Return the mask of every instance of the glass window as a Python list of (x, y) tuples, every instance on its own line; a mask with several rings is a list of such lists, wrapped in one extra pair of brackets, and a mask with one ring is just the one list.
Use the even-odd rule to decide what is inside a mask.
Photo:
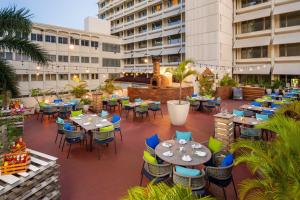
[(162, 10), (162, 4), (161, 3), (153, 6), (152, 7), (151, 9), (152, 13), (154, 13), (158, 12)]
[(89, 40), (81, 40), (81, 46), (87, 46), (88, 48), (89, 44)]
[(103, 51), (109, 52), (120, 53), (120, 45), (108, 43), (103, 43), (102, 48)]
[(131, 44), (126, 44), (125, 47), (126, 52), (127, 51), (135, 49), (134, 48), (134, 43), (129, 43)]
[(42, 74), (36, 75), (38, 74), (31, 74), (31, 81), (43, 81), (43, 75)]
[(58, 55), (58, 62), (68, 62), (68, 56)]
[(97, 57), (91, 57), (91, 63), (95, 63), (93, 64), (98, 63), (99, 63), (99, 58)]
[(260, 58), (267, 58), (268, 56), (268, 46), (263, 46), (261, 47), (244, 48), (241, 49), (241, 58), (243, 59)]
[(17, 80), (20, 82), (28, 82), (29, 80), (29, 75), (27, 74), (18, 74), (17, 76)]
[(126, 17), (126, 21), (129, 22), (134, 20), (134, 15), (132, 15), (134, 14), (130, 15)]
[(181, 3), (181, 0), (168, 0), (167, 3), (167, 7), (170, 7), (175, 6)]
[(61, 44), (68, 44), (68, 38), (64, 37), (58, 37), (58, 43)]
[(79, 56), (70, 56), (70, 62), (73, 63), (79, 63)]
[(138, 60), (138, 64), (147, 64), (148, 62), (147, 61), (147, 57), (139, 57)]
[(174, 62), (180, 62), (181, 60), (181, 55), (179, 54), (175, 54), (173, 55), (168, 55), (168, 61), (169, 63)]
[(252, 6), (263, 3), (268, 1), (270, 0), (242, 0), (242, 8)]
[(81, 74), (81, 80), (89, 80), (89, 74)]
[(131, 29), (126, 32), (127, 33), (127, 37), (128, 36), (134, 35), (134, 29)]
[(147, 48), (147, 41), (142, 41), (138, 42), (138, 47), (141, 48)]
[(176, 35), (168, 36), (168, 44), (177, 44), (181, 42), (181, 35), (179, 34)]
[(49, 61), (52, 62), (56, 62), (56, 55), (49, 55), (47, 56)]
[(81, 63), (89, 63), (89, 57), (81, 57)]
[(285, 57), (296, 56), (300, 56), (300, 43), (295, 43), (293, 44), (288, 44), (280, 45), (279, 47), (280, 57)]
[(98, 48), (99, 44), (97, 41), (91, 41), (91, 47), (93, 47)]
[(5, 59), (8, 60), (13, 60), (13, 53), (11, 52), (5, 52)]
[(75, 39), (71, 37), (70, 42), (70, 44), (77, 45), (79, 45), (79, 39)]
[(162, 44), (162, 38), (155, 38), (157, 39), (153, 39), (152, 42), (152, 46), (161, 46)]
[(103, 67), (120, 67), (120, 61), (121, 60), (117, 59), (103, 58)]
[(162, 27), (162, 21), (158, 21), (153, 23), (152, 24), (152, 30), (155, 30), (163, 28)]
[(280, 16), (280, 27), (287, 27), (300, 25), (300, 11), (296, 11), (298, 12), (293, 12), (281, 15)]
[(143, 10), (143, 11), (138, 12), (138, 17), (141, 18), (147, 16), (147, 10)]
[(126, 59), (125, 60), (125, 64), (134, 64), (134, 58), (128, 58)]
[(143, 33), (147, 32), (147, 25), (142, 26), (138, 27), (138, 33)]
[(56, 43), (56, 36), (46, 35), (45, 37), (45, 41), (51, 43)]
[(59, 80), (68, 80), (68, 74), (59, 74), (58, 77), (59, 75)]
[(168, 26), (179, 24), (181, 23), (181, 17), (179, 14), (178, 16), (170, 17), (168, 20)]
[(253, 20), (245, 21), (241, 23), (242, 31), (240, 32), (245, 33), (254, 32), (256, 31), (269, 30), (271, 27), (270, 17), (265, 17), (267, 18), (261, 18)]
[(96, 80), (94, 79), (99, 79), (99, 75), (97, 74), (91, 74), (91, 79)]
[(45, 78), (46, 78), (47, 81), (56, 81), (56, 74), (46, 74)]

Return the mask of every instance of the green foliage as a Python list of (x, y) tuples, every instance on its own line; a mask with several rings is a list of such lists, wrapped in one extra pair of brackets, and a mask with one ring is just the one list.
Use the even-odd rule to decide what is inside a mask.
[(277, 138), (270, 142), (262, 141), (239, 140), (232, 145), (232, 151), (238, 151), (239, 156), (236, 159), (236, 163), (234, 164), (246, 163), (252, 173), (257, 175), (257, 179), (249, 179), (242, 181), (239, 194), (240, 199), (259, 200), (272, 200), (276, 199), (285, 200), (293, 200), (300, 199), (300, 175), (299, 171), (300, 167), (300, 147), (299, 143), (300, 139), (300, 123), (294, 119), (279, 112), (269, 120), (257, 126), (257, 127), (277, 133)]
[(200, 95), (205, 96), (213, 96), (214, 94), (213, 86), (214, 82), (214, 79), (208, 76), (200, 75), (199, 75), (198, 79), (199, 85), (199, 89)]
[(177, 68), (167, 68), (166, 71), (172, 74), (174, 79), (179, 82), (180, 86), (179, 99), (179, 104), (181, 104), (182, 94), (182, 84), (184, 80), (188, 77), (192, 75), (197, 75), (197, 72), (194, 70), (188, 68), (188, 65), (193, 64), (193, 61), (189, 60), (185, 60), (180, 63)]
[(92, 101), (90, 99), (84, 98), (82, 99), (81, 100), (81, 104), (86, 105), (90, 105)]
[(193, 194), (191, 190), (191, 189), (178, 185), (176, 185), (172, 187), (167, 185), (168, 184), (163, 183), (155, 184), (151, 183), (144, 187), (134, 187), (128, 190), (128, 194), (124, 197), (123, 196), (122, 200), (214, 200), (214, 198), (210, 197), (199, 198), (194, 195)]
[(229, 74), (225, 74), (221, 80), (220, 81), (220, 86), (228, 86), (233, 87), (237, 86), (237, 85), (236, 81), (229, 76)]
[(272, 89), (280, 89), (284, 87), (284, 82), (278, 79), (274, 80), (272, 82)]
[(35, 98), (33, 99), (35, 99), (37, 103), (39, 103), (38, 98), (40, 96), (44, 96), (51, 93), (52, 91), (52, 89), (49, 89), (43, 90), (40, 88), (34, 88), (30, 90), (30, 96), (33, 97)]
[(70, 93), (76, 97), (76, 98), (80, 98), (85, 95), (88, 91), (86, 88), (87, 88), (87, 83), (83, 81), (79, 81), (81, 82), (74, 84), (76, 85), (67, 84), (67, 86), (71, 88), (70, 92), (72, 92)]
[(116, 86), (114, 83), (114, 81), (109, 79), (110, 80), (107, 80), (103, 86), (99, 86), (99, 88), (100, 90), (105, 92), (109, 94), (113, 94), (114, 91), (122, 89), (120, 86)]
[(300, 102), (298, 101), (296, 101), (291, 104), (286, 104), (281, 107), (277, 112), (278, 113), (280, 113), (288, 117), (295, 119), (296, 121), (300, 121)]
[[(29, 57), (33, 60), (41, 64), (47, 64), (47, 55), (45, 51), (41, 47), (34, 43), (26, 39), (30, 32), (32, 27), (32, 23), (30, 20), (31, 15), (28, 10), (23, 8), (19, 9), (15, 7), (9, 7), (0, 9), (0, 35), (4, 35), (0, 40), (0, 50), (4, 50), (4, 49), (20, 53)], [(8, 64), (6, 60), (0, 58), (0, 72), (1, 70), (0, 79), (0, 89), (3, 93), (7, 91), (11, 92), (13, 97), (18, 96), (19, 94), (18, 81), (17, 83), (16, 73), (12, 66)]]

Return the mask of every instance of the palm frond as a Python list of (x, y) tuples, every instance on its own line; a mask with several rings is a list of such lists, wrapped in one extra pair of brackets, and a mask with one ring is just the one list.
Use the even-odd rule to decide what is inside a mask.
[(4, 50), (5, 49), (9, 49), (7, 50), (14, 51), (20, 53), (22, 53), (27, 56), (31, 57), (32, 60), (37, 62), (41, 64), (47, 64), (47, 55), (46, 51), (42, 49), (39, 45), (25, 39), (20, 39), (15, 37), (5, 36), (0, 41), (0, 49)]
[(265, 200), (270, 199), (266, 197), (265, 192), (269, 189), (264, 189), (267, 187), (264, 183), (257, 179), (253, 179), (249, 180), (245, 180), (240, 183), (239, 198), (242, 200)]
[(7, 61), (3, 60), (0, 59), (0, 89), (4, 91), (4, 92), (9, 91), (10, 91), (13, 96), (14, 97), (19, 95), (19, 90), (18, 86), (17, 77), (16, 73), (13, 67), (9, 65)]

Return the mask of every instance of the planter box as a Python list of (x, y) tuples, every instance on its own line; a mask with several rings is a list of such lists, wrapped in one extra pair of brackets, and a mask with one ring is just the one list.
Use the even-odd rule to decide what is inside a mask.
[(242, 87), (243, 95), (243, 99), (245, 100), (252, 101), (258, 98), (260, 98), (265, 95), (265, 90), (264, 88), (256, 87)]
[(231, 99), (232, 97), (232, 87), (230, 86), (219, 86), (221, 87), (217, 87), (216, 90), (216, 95), (217, 97), (221, 97), (222, 100)]

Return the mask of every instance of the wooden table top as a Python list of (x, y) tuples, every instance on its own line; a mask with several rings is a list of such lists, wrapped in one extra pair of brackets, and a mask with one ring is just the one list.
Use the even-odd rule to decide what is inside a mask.
[[(176, 140), (169, 140), (160, 143), (156, 146), (155, 151), (156, 155), (160, 157), (163, 160), (174, 165), (187, 166), (193, 166), (200, 165), (209, 161), (212, 155), (210, 151), (206, 146), (202, 145), (202, 147), (198, 149), (196, 149), (192, 148), (192, 145), (197, 145), (201, 144), (193, 141), (187, 141), (187, 143), (183, 145), (181, 144)], [(193, 159), (190, 161), (183, 161), (182, 159), (183, 155), (188, 155)], [(206, 153), (206, 156), (201, 157), (195, 154), (195, 151), (201, 151)], [(168, 156), (164, 156), (163, 153), (168, 151), (171, 151), (173, 154), (173, 156), (169, 157)], [(168, 148), (168, 147), (163, 146), (163, 143), (171, 144), (172, 146)], [(180, 152), (180, 147), (184, 147), (184, 151)]]
[(252, 106), (250, 105), (244, 105), (240, 106), (240, 109), (249, 110), (253, 111), (260, 112), (263, 110), (267, 110), (275, 112), (274, 111), (277, 109), (266, 107)]
[(84, 129), (88, 131), (98, 129), (96, 128), (100, 128), (112, 125), (112, 123), (106, 119), (104, 119), (95, 114), (86, 114), (81, 116), (75, 117), (71, 117), (70, 119), (76, 123)]
[(256, 118), (248, 117), (242, 117), (236, 116), (233, 118), (233, 122), (239, 124), (254, 126), (262, 122), (261, 120), (257, 120)]

